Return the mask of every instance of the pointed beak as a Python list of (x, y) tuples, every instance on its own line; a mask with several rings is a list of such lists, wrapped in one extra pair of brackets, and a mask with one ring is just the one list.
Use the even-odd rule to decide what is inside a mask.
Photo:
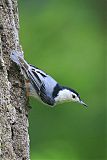
[(87, 103), (86, 105), (81, 99), (80, 104), (81, 104), (85, 106), (86, 107), (88, 107)]

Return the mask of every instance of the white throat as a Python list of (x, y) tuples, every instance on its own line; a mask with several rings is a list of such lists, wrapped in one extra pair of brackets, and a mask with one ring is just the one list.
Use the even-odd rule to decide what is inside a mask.
[(55, 101), (60, 103), (61, 102), (68, 101), (72, 101), (72, 95), (70, 91), (66, 89), (59, 91), (58, 95), (55, 99)]

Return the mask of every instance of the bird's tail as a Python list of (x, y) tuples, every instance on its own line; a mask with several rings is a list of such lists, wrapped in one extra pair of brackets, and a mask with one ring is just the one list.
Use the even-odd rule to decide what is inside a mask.
[(28, 70), (29, 64), (25, 61), (22, 53), (17, 51), (12, 51), (10, 56), (11, 60), (15, 62), (16, 64), (25, 70)]

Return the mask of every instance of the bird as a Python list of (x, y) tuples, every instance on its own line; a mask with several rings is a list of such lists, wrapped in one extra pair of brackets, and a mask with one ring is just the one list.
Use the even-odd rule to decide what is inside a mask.
[(63, 86), (59, 83), (53, 78), (42, 70), (38, 68), (33, 65), (29, 64), (25, 59), (24, 60), (23, 53), (13, 50), (10, 55), (10, 59), (20, 67), (21, 71), (23, 74), (25, 78), (29, 83), (29, 96), (32, 96), (39, 100), (43, 103), (50, 106), (51, 107), (55, 106), (58, 104), (66, 102), (71, 102), (71, 101), (80, 103), (86, 107), (87, 107), (87, 103), (86, 105), (81, 99), (79, 93), (74, 90), (74, 89), (64, 86)]

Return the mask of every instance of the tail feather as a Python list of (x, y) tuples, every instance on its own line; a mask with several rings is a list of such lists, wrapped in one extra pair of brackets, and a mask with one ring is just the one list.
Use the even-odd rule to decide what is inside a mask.
[(11, 60), (13, 61), (18, 65), (26, 70), (28, 69), (29, 65), (24, 59), (23, 54), (21, 52), (13, 51), (12, 52), (10, 56)]

